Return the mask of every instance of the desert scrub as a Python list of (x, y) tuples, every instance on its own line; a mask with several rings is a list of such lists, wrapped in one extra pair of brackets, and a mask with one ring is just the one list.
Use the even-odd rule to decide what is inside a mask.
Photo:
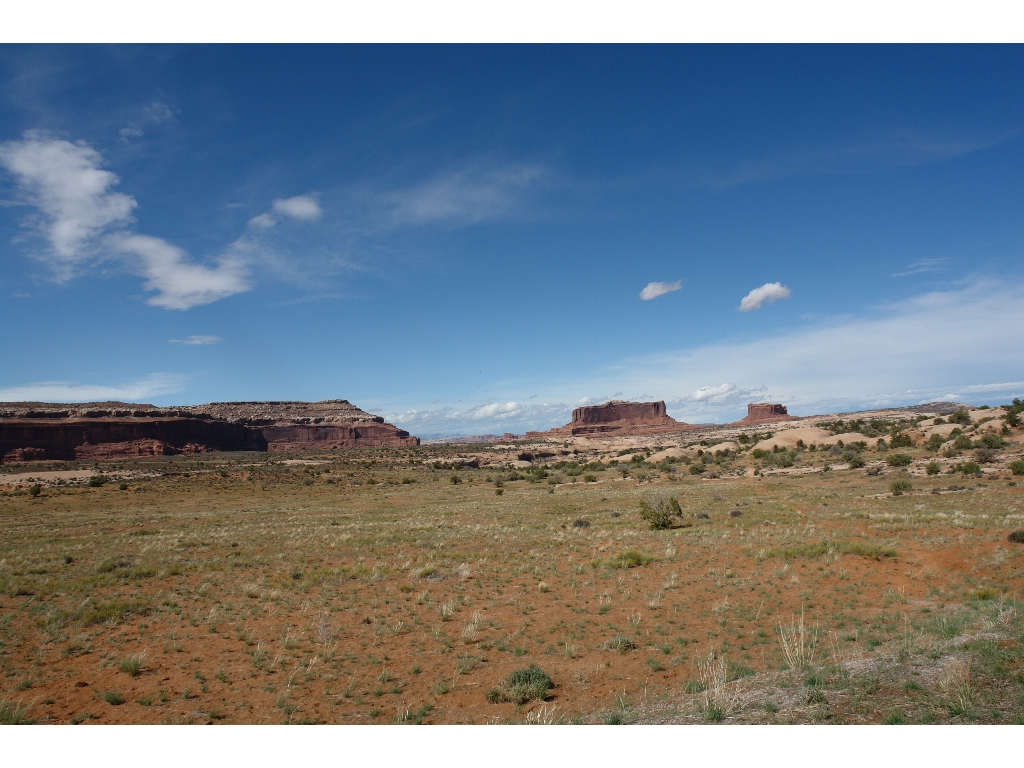
[(626, 569), (643, 566), (658, 559), (633, 550), (628, 550), (601, 561), (594, 561), (594, 567), (602, 565), (616, 569)]
[(125, 657), (119, 664), (120, 671), (132, 677), (137, 676), (141, 671), (144, 665), (146, 655), (145, 652), (133, 655)]
[(663, 530), (671, 528), (673, 519), (683, 515), (677, 498), (673, 496), (657, 495), (648, 495), (640, 500), (640, 517), (649, 524), (652, 530)]
[(1010, 463), (1009, 467), (1013, 475), (1019, 476), (1024, 475), (1024, 461), (1017, 460)]
[(635, 642), (630, 638), (620, 633), (607, 641), (604, 645), (605, 649), (621, 654), (636, 648)]
[(889, 466), (898, 467), (907, 466), (911, 464), (912, 459), (908, 454), (898, 453), (894, 453), (887, 456), (886, 461)]
[(912, 483), (906, 479), (895, 479), (890, 484), (890, 490), (894, 496), (901, 495), (905, 492), (912, 490)]
[(549, 675), (534, 664), (527, 668), (514, 671), (505, 678), (498, 687), (489, 690), (486, 694), (487, 701), (494, 703), (508, 702), (520, 705), (532, 700), (542, 700), (546, 698), (550, 689), (554, 687)]
[(869, 559), (882, 560), (888, 558), (896, 558), (898, 554), (895, 548), (866, 542), (852, 541), (844, 541), (830, 542), (826, 541), (820, 543), (799, 545), (768, 550), (761, 550), (756, 558), (760, 561), (776, 557), (788, 561), (801, 556), (813, 559), (822, 556), (834, 554), (849, 554), (858, 555)]

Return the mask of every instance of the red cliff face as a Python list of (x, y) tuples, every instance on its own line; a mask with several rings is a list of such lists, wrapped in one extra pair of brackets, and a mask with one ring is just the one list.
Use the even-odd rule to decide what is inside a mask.
[(161, 409), (153, 406), (118, 403), (96, 403), (77, 405), (34, 403), (0, 403), (0, 461), (106, 459), (214, 451), (265, 451), (418, 445), (420, 440), (343, 400), (316, 403), (217, 403)]
[(748, 405), (748, 412), (747, 416), (735, 424), (758, 424), (785, 421), (796, 420), (800, 417), (789, 416), (786, 406), (780, 404), (764, 403), (753, 403)]
[(695, 428), (685, 423), (676, 421), (667, 415), (664, 401), (637, 403), (622, 401), (611, 401), (600, 405), (585, 406), (574, 409), (571, 422), (567, 425), (544, 432), (527, 432), (526, 437), (549, 437), (598, 435), (621, 436), (653, 434), (667, 432), (678, 432)]

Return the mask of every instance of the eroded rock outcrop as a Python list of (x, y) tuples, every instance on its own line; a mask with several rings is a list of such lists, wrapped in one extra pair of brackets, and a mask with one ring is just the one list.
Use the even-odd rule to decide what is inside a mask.
[(544, 432), (526, 432), (526, 438), (573, 436), (606, 435), (622, 436), (655, 434), (669, 432), (678, 432), (696, 428), (691, 425), (677, 421), (667, 415), (664, 401), (639, 403), (613, 400), (600, 405), (584, 406), (574, 409), (572, 415), (572, 421), (567, 425)]
[(799, 420), (799, 417), (792, 416), (788, 414), (787, 407), (781, 404), (767, 403), (752, 403), (748, 405), (748, 412), (746, 418), (734, 423), (737, 425), (752, 425), (786, 421)]
[(4, 462), (37, 460), (106, 459), (218, 451), (270, 451), (359, 447), (418, 446), (419, 439), (342, 399), (315, 403), (286, 401), (223, 403), (165, 408), (112, 402), (69, 405), (42, 403), (0, 403), (0, 455)]

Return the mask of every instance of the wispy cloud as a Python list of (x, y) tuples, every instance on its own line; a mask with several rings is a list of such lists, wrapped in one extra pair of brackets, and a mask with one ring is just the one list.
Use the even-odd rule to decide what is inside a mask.
[(789, 288), (784, 286), (778, 282), (767, 283), (750, 291), (740, 302), (739, 311), (745, 312), (760, 309), (764, 302), (773, 303), (777, 300), (791, 297), (791, 293)]
[(650, 282), (639, 294), (641, 300), (648, 301), (671, 292), (680, 290), (682, 286), (682, 279), (671, 283), (665, 282)]
[(391, 206), (391, 219), (396, 225), (418, 225), (430, 223), (471, 224), (508, 214), (520, 204), (524, 193), (546, 176), (546, 170), (537, 165), (509, 165), (505, 167), (484, 169), (473, 167), (443, 175), (405, 190), (390, 193), (386, 197)]
[(949, 260), (948, 258), (924, 258), (916, 261), (908, 265), (902, 271), (894, 273), (890, 276), (895, 277), (907, 276), (920, 273), (929, 272), (937, 272), (947, 264)]
[(150, 375), (138, 381), (117, 385), (87, 385), (53, 381), (40, 382), (4, 388), (0, 388), (0, 402), (75, 402), (114, 401), (141, 402), (157, 397), (176, 393), (184, 390), (184, 377), (159, 373)]
[(706, 173), (702, 183), (713, 188), (723, 189), (753, 183), (807, 175), (869, 173), (888, 167), (917, 166), (956, 158), (997, 145), (1015, 134), (1008, 134), (982, 138), (951, 135), (917, 133), (905, 131), (844, 142), (839, 141), (815, 146), (803, 146), (777, 152), (764, 157), (742, 160), (726, 170)]
[(128, 143), (133, 139), (142, 137), (145, 133), (143, 126), (156, 125), (174, 121), (175, 114), (172, 108), (161, 102), (155, 101), (141, 109), (138, 119), (130, 122), (119, 131), (119, 139), (121, 143)]
[(211, 335), (192, 335), (184, 339), (170, 339), (170, 343), (178, 343), (188, 345), (207, 345), (219, 343), (223, 340), (219, 337)]
[[(1019, 328), (1024, 326), (1024, 285), (978, 280), (958, 289), (924, 294), (893, 304), (866, 309), (861, 317), (817, 324), (798, 330), (745, 342), (718, 344), (624, 361), (586, 378), (586, 386), (637, 392), (653, 392), (675, 405), (671, 415), (691, 421), (738, 418), (744, 397), (729, 398), (730, 391), (706, 387), (707, 379), (730, 382), (753, 399), (769, 399), (790, 405), (790, 412), (808, 414), (851, 408), (911, 404), (955, 393), (967, 398), (972, 392), (1010, 399), (1024, 390), (1017, 382), (1021, 368)], [(969, 349), (970, 366), (963, 364)], [(675, 395), (682, 389), (691, 395)]]

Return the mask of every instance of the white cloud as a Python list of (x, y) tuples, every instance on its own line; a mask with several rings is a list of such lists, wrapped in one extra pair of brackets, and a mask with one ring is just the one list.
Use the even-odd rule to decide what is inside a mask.
[(767, 283), (760, 287), (752, 290), (742, 299), (738, 310), (744, 312), (760, 309), (763, 302), (773, 303), (777, 300), (790, 297), (791, 293), (789, 289), (778, 282)]
[[(129, 267), (146, 278), (145, 289), (158, 292), (147, 303), (169, 309), (185, 309), (214, 301), (250, 288), (245, 262), (241, 255), (244, 245), (236, 242), (215, 268), (191, 263), (183, 250), (159, 238), (125, 232), (137, 203), (132, 196), (112, 190), (120, 181), (115, 174), (101, 168), (102, 156), (84, 143), (75, 144), (30, 130), (19, 140), (0, 143), (0, 165), (13, 176), (25, 201), (37, 209), (39, 217), (28, 221), (48, 240), (49, 250), (42, 256), (58, 280), (67, 280), (89, 264), (112, 254), (127, 261)], [(154, 120), (164, 114), (154, 105)]]
[(120, 181), (115, 174), (101, 168), (102, 158), (98, 152), (85, 144), (51, 138), (37, 131), (25, 132), (21, 141), (10, 141), (0, 144), (0, 163), (15, 179), (26, 200), (40, 211), (41, 219), (32, 222), (49, 242), (51, 250), (47, 258), (58, 279), (66, 280), (73, 276), (76, 267), (94, 256), (93, 240), (103, 231), (126, 226), (137, 203), (131, 196), (112, 190)]
[(220, 337), (209, 335), (192, 335), (184, 339), (174, 339), (168, 340), (172, 343), (179, 343), (187, 345), (208, 345), (217, 343), (223, 341)]
[(123, 143), (127, 143), (130, 139), (142, 137), (144, 135), (144, 131), (136, 125), (133, 124), (119, 130), (120, 141)]
[(315, 199), (306, 195), (302, 195), (284, 199), (278, 199), (273, 202), (272, 209), (277, 214), (303, 221), (310, 221), (319, 218), (322, 214), (322, 209)]
[(500, 433), (507, 431), (521, 433), (530, 430), (541, 430), (567, 423), (571, 414), (571, 407), (563, 403), (546, 403), (524, 404), (514, 401), (500, 403), (490, 402), (479, 404), (463, 410), (447, 406), (431, 409), (413, 409), (385, 415), (386, 420), (420, 436), (431, 437), (453, 435)]
[(682, 286), (682, 280), (671, 283), (663, 282), (650, 282), (640, 293), (640, 298), (645, 301), (651, 300), (660, 296), (671, 292), (680, 290)]
[(0, 402), (91, 402), (114, 401), (141, 402), (156, 397), (180, 392), (184, 387), (184, 380), (182, 376), (163, 374), (152, 374), (146, 378), (133, 382), (114, 386), (94, 385), (81, 385), (64, 382), (41, 382), (5, 388), (0, 388)]
[(143, 288), (147, 290), (157, 291), (157, 295), (147, 299), (147, 303), (167, 309), (183, 310), (213, 302), (231, 295), (249, 290), (251, 286), (247, 278), (247, 268), (240, 258), (228, 256), (222, 258), (216, 268), (188, 263), (186, 253), (181, 249), (161, 239), (144, 235), (121, 236), (111, 240), (118, 250), (138, 257), (142, 275), (147, 278)]
[[(676, 406), (671, 415), (690, 421), (740, 418), (744, 398), (717, 403), (713, 396), (696, 400), (708, 379), (729, 382), (750, 393), (752, 399), (766, 399), (787, 404), (791, 413), (808, 414), (944, 399), (949, 393), (1007, 401), (1024, 392), (1024, 384), (1017, 382), (1024, 361), (1020, 351), (1019, 328), (1024, 327), (1024, 285), (981, 280), (960, 289), (921, 295), (900, 303), (867, 309), (859, 319), (844, 319), (740, 343), (722, 343), (671, 353), (625, 360), (570, 385), (653, 393)], [(695, 394), (672, 399), (681, 389)]]

